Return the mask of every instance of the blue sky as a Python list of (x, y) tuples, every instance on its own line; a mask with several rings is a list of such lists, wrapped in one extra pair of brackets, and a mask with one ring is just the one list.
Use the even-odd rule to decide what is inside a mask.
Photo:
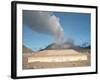
[[(59, 18), (60, 22), (61, 25), (64, 31), (64, 38), (66, 39), (70, 38), (74, 39), (76, 45), (80, 45), (85, 42), (90, 42), (90, 30), (91, 30), (90, 28), (91, 24), (90, 26), (91, 15), (86, 13), (78, 13), (62, 12), (53, 12), (52, 14)], [(28, 26), (30, 25), (23, 24), (23, 44), (28, 47), (30, 48), (34, 51), (44, 48), (48, 45), (52, 43), (53, 41), (53, 37), (49, 35), (42, 34), (34, 31)], [(23, 20), (24, 22), (24, 17)]]

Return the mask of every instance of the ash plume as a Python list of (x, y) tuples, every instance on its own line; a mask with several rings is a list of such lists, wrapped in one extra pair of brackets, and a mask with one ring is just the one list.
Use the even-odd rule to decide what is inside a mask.
[(62, 26), (61, 26), (59, 18), (56, 16), (51, 12), (45, 12), (37, 11), (23, 10), (23, 24), (25, 24), (29, 26), (33, 31), (44, 34), (53, 36), (54, 38), (54, 43), (58, 44), (62, 44), (64, 41), (64, 34)]

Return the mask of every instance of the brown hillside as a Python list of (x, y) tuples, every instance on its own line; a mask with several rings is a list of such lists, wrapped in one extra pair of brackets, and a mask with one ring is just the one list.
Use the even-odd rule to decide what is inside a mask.
[(23, 49), (23, 53), (32, 53), (33, 51), (29, 48), (24, 45), (23, 44), (22, 51)]

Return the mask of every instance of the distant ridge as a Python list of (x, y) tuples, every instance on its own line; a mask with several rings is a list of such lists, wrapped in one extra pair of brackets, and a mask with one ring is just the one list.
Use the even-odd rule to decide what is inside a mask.
[(60, 50), (64, 49), (62, 50), (71, 49), (78, 51), (85, 52), (83, 51), (88, 51), (90, 54), (90, 45), (85, 47), (77, 46), (72, 44), (66, 43), (60, 45), (53, 43), (49, 45), (43, 49), (39, 50), (41, 51), (46, 50)]
[(54, 50), (65, 49), (74, 49), (76, 46), (72, 44), (67, 43), (59, 44), (61, 45), (54, 43), (50, 44), (45, 48), (41, 50), (49, 50), (56, 49)]
[(32, 53), (33, 51), (29, 48), (24, 45), (23, 45), (22, 49), (23, 48), (22, 50), (24, 51), (21, 52), (26, 53)]

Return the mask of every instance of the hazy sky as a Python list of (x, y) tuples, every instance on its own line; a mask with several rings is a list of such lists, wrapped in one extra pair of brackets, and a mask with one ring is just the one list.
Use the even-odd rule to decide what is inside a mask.
[[(39, 15), (41, 16), (38, 16), (37, 12), (33, 14), (32, 13), (30, 17), (33, 15), (32, 19), (24, 16), (29, 16), (30, 13), (27, 12), (29, 11), (26, 11), (26, 14), (28, 15), (24, 15), (24, 14), (23, 12), (24, 17), (23, 15), (23, 44), (28, 47), (32, 49), (34, 51), (38, 50), (42, 48), (44, 48), (48, 45), (54, 42), (54, 40), (55, 40), (53, 35), (55, 35), (55, 29), (59, 30), (60, 33), (63, 29), (64, 35), (64, 40), (68, 39), (69, 38), (75, 39), (74, 40), (76, 45), (80, 45), (85, 42), (90, 42), (90, 19), (91, 21), (90, 16), (91, 18), (90, 14), (82, 13), (78, 13), (62, 12), (52, 12), (44, 13), (46, 12), (41, 13), (40, 11)], [(58, 26), (62, 28), (62, 30), (61, 31), (54, 26), (56, 26)], [(50, 33), (50, 35), (47, 33), (52, 32), (53, 34)], [(50, 27), (49, 30), (46, 26)], [(51, 30), (52, 30), (51, 28), (53, 28), (53, 30), (54, 31), (50, 31)], [(36, 28), (39, 27), (39, 29)], [(52, 27), (50, 26), (52, 26), (54, 27)], [(48, 29), (46, 29), (44, 28), (46, 28)], [(30, 19), (32, 20), (29, 20)], [(48, 25), (49, 24), (51, 25)]]

